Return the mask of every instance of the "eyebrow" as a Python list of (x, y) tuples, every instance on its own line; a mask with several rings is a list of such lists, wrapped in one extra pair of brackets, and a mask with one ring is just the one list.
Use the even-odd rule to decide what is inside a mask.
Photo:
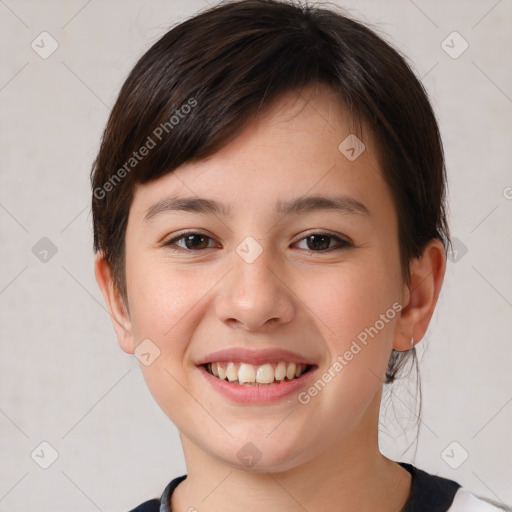
[[(276, 204), (276, 213), (281, 215), (296, 214), (301, 214), (318, 211), (327, 210), (336, 211), (347, 214), (358, 214), (369, 215), (369, 210), (363, 203), (349, 196), (333, 196), (313, 195), (311, 196), (303, 196), (286, 201), (278, 201)], [(147, 210), (143, 219), (143, 223), (148, 223), (161, 214), (167, 212), (191, 212), (200, 214), (221, 215), (225, 217), (230, 217), (230, 206), (223, 204), (211, 199), (196, 197), (180, 197), (173, 196), (164, 199), (154, 204)]]

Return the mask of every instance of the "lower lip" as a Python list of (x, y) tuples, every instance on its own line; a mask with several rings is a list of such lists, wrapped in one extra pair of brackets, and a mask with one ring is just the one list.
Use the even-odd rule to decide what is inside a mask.
[(234, 401), (240, 403), (267, 403), (277, 401), (298, 392), (310, 379), (318, 367), (314, 367), (297, 378), (289, 381), (283, 381), (273, 384), (254, 385), (234, 384), (226, 380), (222, 380), (214, 376), (207, 371), (205, 367), (199, 365), (199, 369), (206, 380), (217, 392)]

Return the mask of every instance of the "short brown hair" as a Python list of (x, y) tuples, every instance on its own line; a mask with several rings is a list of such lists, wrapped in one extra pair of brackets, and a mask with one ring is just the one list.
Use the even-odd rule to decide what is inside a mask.
[[(333, 8), (305, 5), (300, 2), (271, 0), (244, 0), (225, 3), (202, 12), (173, 27), (142, 56), (126, 79), (111, 113), (91, 172), (94, 251), (102, 251), (111, 268), (116, 289), (127, 303), (124, 260), (126, 224), (136, 184), (149, 182), (171, 172), (183, 163), (201, 159), (214, 153), (233, 140), (261, 109), (283, 93), (316, 83), (326, 84), (336, 91), (353, 119), (369, 127), (378, 145), (382, 170), (391, 192), (398, 215), (400, 255), (404, 277), (408, 276), (410, 259), (419, 256), (429, 240), (439, 238), (447, 250), (449, 235), (445, 211), (446, 180), (443, 150), (438, 126), (426, 92), (403, 56), (369, 28)], [(393, 349), (385, 380), (392, 382), (408, 355)]]

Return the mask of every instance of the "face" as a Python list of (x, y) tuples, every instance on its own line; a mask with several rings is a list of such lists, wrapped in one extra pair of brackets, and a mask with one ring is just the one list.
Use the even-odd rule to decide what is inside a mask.
[[(319, 87), (286, 94), (225, 148), (205, 160), (185, 164), (168, 175), (137, 188), (130, 211), (126, 234), (126, 276), (130, 320), (120, 343), (129, 353), (144, 340), (142, 370), (152, 395), (190, 444), (213, 460), (243, 468), (245, 451), (260, 458), (257, 469), (284, 470), (308, 461), (329, 450), (345, 449), (376, 434), (382, 381), (398, 329), (399, 308), (405, 293), (401, 275), (396, 212), (370, 137), (360, 135), (365, 148), (348, 139), (351, 129), (345, 108), (328, 89)], [(264, 376), (279, 363), (307, 361), (311, 369), (299, 378), (259, 386), (222, 383), (198, 364), (204, 362), (235, 362), (230, 371), (236, 371), (245, 358), (260, 364), (244, 368), (244, 376), (259, 371)], [(173, 209), (183, 198), (206, 199), (220, 204), (218, 210)], [(225, 357), (209, 355), (223, 349), (241, 349)], [(271, 354), (274, 349), (289, 351), (294, 355)], [(304, 201), (312, 196), (323, 197), (326, 201)], [(294, 210), (284, 208), (300, 198)]]

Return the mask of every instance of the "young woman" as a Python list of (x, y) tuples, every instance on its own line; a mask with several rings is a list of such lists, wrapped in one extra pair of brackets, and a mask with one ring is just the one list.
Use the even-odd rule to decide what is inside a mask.
[(383, 456), (378, 447), (378, 419), (383, 386), (394, 381), (427, 330), (443, 281), (449, 236), (445, 213), (445, 167), (438, 127), (424, 89), (401, 56), (371, 30), (335, 10), (272, 0), (250, 0), (221, 4), (188, 20), (169, 31), (140, 59), (125, 82), (111, 114), (91, 176), (96, 277), (110, 311), (121, 348), (138, 356), (145, 379), (156, 401), (179, 430), (188, 473), (173, 479), (160, 497), (136, 507), (136, 511), (358, 511), (400, 512), (493, 511), (499, 508), (463, 489), (458, 483)]

